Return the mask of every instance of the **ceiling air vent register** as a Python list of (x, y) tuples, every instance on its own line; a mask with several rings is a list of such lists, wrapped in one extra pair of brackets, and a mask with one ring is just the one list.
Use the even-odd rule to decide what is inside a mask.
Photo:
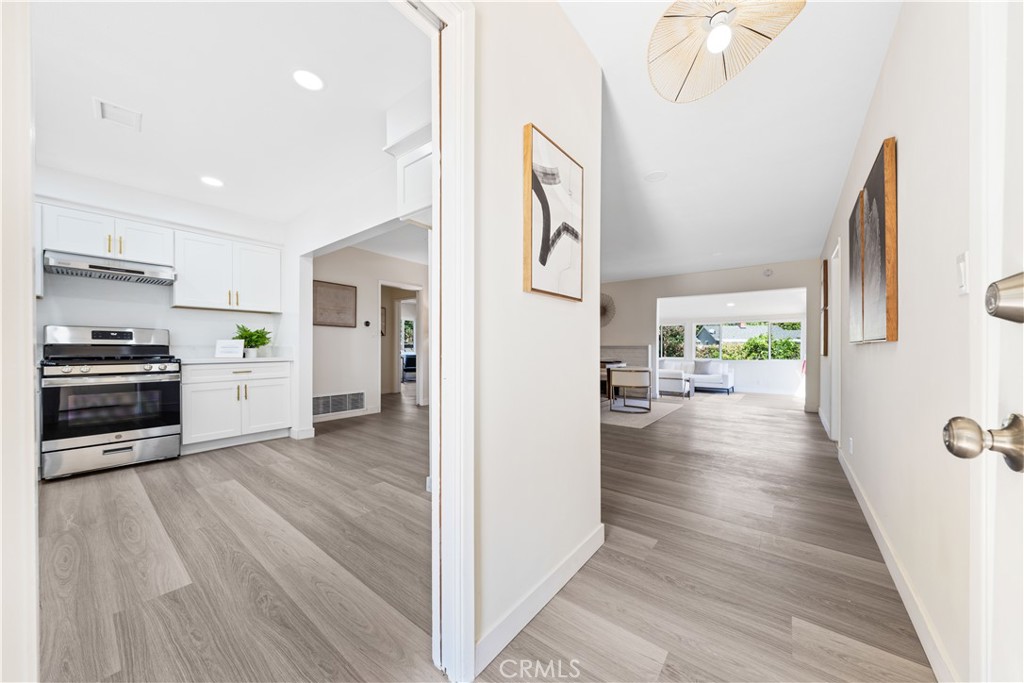
[(770, 44), (804, 8), (805, 1), (733, 0), (729, 2), (673, 2), (655, 26), (648, 48), (648, 71), (654, 89), (665, 99), (677, 103), (691, 102), (711, 94), (740, 72)]

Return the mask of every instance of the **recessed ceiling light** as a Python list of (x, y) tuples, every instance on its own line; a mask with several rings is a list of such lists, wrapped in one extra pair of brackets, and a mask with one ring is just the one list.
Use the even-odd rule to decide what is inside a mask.
[(219, 188), (224, 186), (224, 182), (217, 178), (209, 176), (204, 176), (200, 178), (202, 183), (209, 186)]
[(293, 74), (293, 78), (297, 84), (306, 89), (313, 91), (318, 91), (324, 89), (324, 81), (318, 76), (310, 71), (302, 70), (296, 70)]
[(735, 307), (736, 304), (733, 302), (729, 302), (725, 304), (728, 307)]
[(660, 182), (668, 178), (668, 173), (664, 171), (654, 171), (649, 173), (644, 176), (644, 180), (651, 183), (655, 183)]

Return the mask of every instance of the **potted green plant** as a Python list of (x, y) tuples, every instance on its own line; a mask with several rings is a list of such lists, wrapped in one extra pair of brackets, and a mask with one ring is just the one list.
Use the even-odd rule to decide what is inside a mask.
[(257, 356), (259, 348), (266, 346), (270, 343), (270, 334), (265, 328), (261, 328), (253, 330), (239, 323), (236, 327), (236, 334), (233, 339), (244, 341), (244, 354), (246, 358), (252, 358)]

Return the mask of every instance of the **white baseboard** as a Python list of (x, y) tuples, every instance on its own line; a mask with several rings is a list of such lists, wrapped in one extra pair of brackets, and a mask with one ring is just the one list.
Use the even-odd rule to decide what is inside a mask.
[(604, 543), (604, 525), (602, 523), (554, 569), (543, 579), (486, 634), (478, 640), (475, 652), (476, 676), (489, 665), (524, 627), (528, 624)]
[(945, 649), (939, 640), (931, 620), (915, 593), (891, 545), (889, 540), (847, 459), (845, 452), (840, 447), (838, 458), (881, 552), (886, 566), (894, 582), (910, 618), (933, 671), (939, 682), (965, 680), (955, 672)]
[(300, 440), (313, 438), (315, 435), (315, 430), (312, 426), (308, 428), (291, 428), (289, 436), (293, 439)]
[(189, 444), (181, 446), (181, 454), (186, 455), (213, 450), (269, 440), (288, 437), (290, 430), (286, 428), (284, 429), (275, 430), (253, 434), (245, 435), (210, 441)]

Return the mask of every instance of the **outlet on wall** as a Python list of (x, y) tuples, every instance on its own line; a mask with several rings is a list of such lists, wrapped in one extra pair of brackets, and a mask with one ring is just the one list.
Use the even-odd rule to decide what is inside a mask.
[(848, 437), (848, 454), (852, 456), (854, 452), (854, 439), (852, 436)]

